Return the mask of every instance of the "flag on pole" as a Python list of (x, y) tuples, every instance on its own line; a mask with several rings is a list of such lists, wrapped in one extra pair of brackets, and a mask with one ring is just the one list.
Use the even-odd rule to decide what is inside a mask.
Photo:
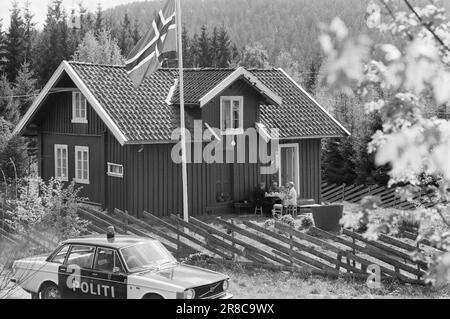
[(157, 17), (152, 23), (152, 27), (135, 46), (129, 54), (125, 63), (126, 64), (127, 72), (136, 87), (140, 85), (146, 76), (150, 75), (162, 66), (163, 61), (169, 56), (177, 52), (177, 47), (176, 16), (175, 0), (168, 0), (163, 9), (160, 10)]

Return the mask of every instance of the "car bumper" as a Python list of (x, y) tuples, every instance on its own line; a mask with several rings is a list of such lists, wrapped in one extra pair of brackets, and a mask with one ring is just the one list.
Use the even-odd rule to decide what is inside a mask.
[(232, 299), (233, 297), (234, 296), (230, 293), (226, 293), (226, 294), (219, 298), (220, 299)]
[(222, 291), (222, 293), (211, 296), (204, 298), (201, 299), (229, 299), (233, 298), (233, 295), (231, 293), (227, 292), (223, 293)]

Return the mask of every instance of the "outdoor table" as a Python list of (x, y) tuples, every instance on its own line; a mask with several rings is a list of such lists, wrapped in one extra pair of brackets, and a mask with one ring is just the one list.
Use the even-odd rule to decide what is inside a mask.
[(248, 211), (254, 208), (254, 204), (249, 202), (236, 202), (232, 205), (234, 205), (235, 213), (237, 213), (239, 216), (241, 213), (241, 211)]

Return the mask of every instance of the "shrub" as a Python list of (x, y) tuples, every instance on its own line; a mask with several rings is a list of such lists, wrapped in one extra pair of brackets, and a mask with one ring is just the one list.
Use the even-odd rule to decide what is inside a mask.
[(307, 229), (313, 226), (313, 221), (310, 216), (306, 216), (301, 219), (301, 228), (303, 229)]
[(10, 225), (16, 231), (24, 235), (28, 235), (33, 231), (41, 231), (52, 232), (58, 240), (63, 240), (72, 237), (79, 236), (87, 231), (88, 222), (80, 218), (77, 213), (80, 201), (84, 199), (78, 196), (81, 188), (76, 188), (74, 182), (66, 186), (60, 180), (51, 179), (47, 184), (39, 179), (39, 184), (40, 192), (30, 192), (28, 186), (30, 181), (26, 181), (20, 186), (19, 193), (19, 199), (10, 202), (14, 208), (10, 213), (13, 215)]

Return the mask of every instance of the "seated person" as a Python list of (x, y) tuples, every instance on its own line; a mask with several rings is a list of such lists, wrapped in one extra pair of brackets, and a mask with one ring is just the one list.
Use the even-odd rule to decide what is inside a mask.
[(266, 185), (264, 182), (260, 182), (254, 193), (255, 203), (256, 207), (262, 207), (264, 216), (265, 215), (271, 215), (272, 206), (273, 206), (272, 200), (266, 198), (265, 196), (267, 192)]
[(269, 193), (278, 193), (280, 190), (279, 186), (278, 188), (278, 183), (276, 181), (272, 181), (272, 183), (269, 189)]
[(284, 199), (283, 204), (285, 207), (290, 206), (297, 206), (297, 194), (296, 190), (294, 186), (295, 186), (293, 182), (288, 182), (286, 186), (286, 195)]
[[(276, 181), (272, 181), (271, 187), (269, 189), (269, 193), (278, 193), (280, 192), (280, 188), (278, 187), (278, 183)], [(272, 203), (275, 204), (282, 204), (282, 200), (280, 198), (272, 197)]]

